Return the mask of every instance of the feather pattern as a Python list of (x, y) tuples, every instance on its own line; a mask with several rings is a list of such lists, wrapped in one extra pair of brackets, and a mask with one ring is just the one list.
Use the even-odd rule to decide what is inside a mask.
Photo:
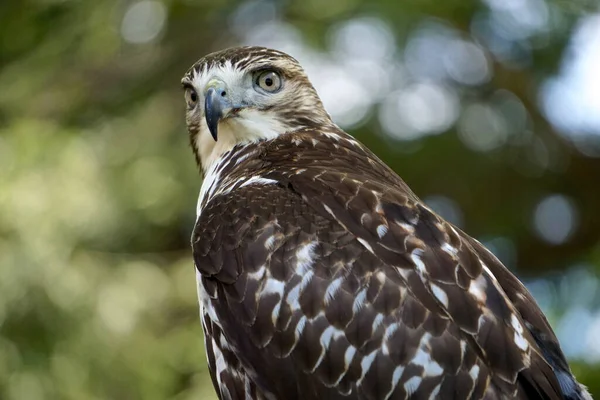
[[(210, 54), (195, 64), (181, 80), (185, 88), (196, 96), (188, 96), (186, 118), (192, 147), (205, 176), (200, 193), (192, 243), (207, 358), (212, 379), (220, 400), (328, 399), (333, 400), (443, 399), (542, 399), (591, 400), (589, 393), (574, 379), (554, 333), (529, 292), (485, 247), (431, 211), (410, 189), (401, 178), (358, 141), (339, 129), (332, 121), (298, 62), (281, 51), (257, 47), (241, 47)], [(225, 89), (221, 95), (241, 101), (241, 108), (220, 121), (219, 140), (215, 143), (204, 118), (204, 98), (208, 86), (215, 81)], [(281, 90), (267, 94), (252, 88), (256, 72), (267, 70), (278, 74), (283, 83)]]
[(487, 249), (428, 209), (399, 177), (359, 142), (333, 126), (320, 129), (303, 128), (271, 140), (237, 146), (224, 155), (204, 182), (192, 243), (199, 286), (208, 358), (213, 381), (221, 399), (505, 399), (583, 399), (587, 395), (573, 377), (548, 322), (527, 290)]

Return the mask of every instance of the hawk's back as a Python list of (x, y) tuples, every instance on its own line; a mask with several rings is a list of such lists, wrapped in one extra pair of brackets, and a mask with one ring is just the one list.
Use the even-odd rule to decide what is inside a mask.
[(384, 399), (451, 398), (455, 399), (506, 398), (538, 399), (585, 398), (571, 373), (550, 326), (527, 290), (487, 249), (428, 209), (393, 171), (355, 140), (333, 126), (320, 130), (303, 129), (269, 140), (235, 147), (212, 166), (204, 181), (192, 243), (198, 275), (208, 358), (213, 380), (222, 399)]

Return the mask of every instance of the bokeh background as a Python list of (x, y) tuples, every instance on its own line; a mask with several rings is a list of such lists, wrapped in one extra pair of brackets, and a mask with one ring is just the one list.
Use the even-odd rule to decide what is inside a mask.
[(0, 2), (0, 400), (63, 399), (215, 399), (206, 368), (189, 241), (201, 179), (188, 145), (183, 117), (184, 105), (179, 80), (188, 67), (205, 53), (236, 44), (261, 44), (287, 51), (302, 62), (334, 119), (391, 165), (433, 208), (490, 247), (529, 287), (551, 321), (579, 379), (600, 398), (600, 22), (598, 0), (312, 0), (296, 1), (168, 0), (160, 1), (4, 0)]

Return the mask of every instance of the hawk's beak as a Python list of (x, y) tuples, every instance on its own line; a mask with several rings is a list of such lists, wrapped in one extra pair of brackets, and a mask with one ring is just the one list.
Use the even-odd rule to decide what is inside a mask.
[(217, 141), (218, 135), (218, 124), (229, 112), (232, 108), (232, 106), (226, 92), (224, 83), (218, 80), (214, 80), (208, 83), (206, 94), (205, 92), (205, 117), (208, 128), (214, 140)]

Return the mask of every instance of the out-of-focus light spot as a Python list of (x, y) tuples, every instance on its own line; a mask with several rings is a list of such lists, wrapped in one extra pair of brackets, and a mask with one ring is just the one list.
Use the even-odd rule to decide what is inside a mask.
[(397, 84), (401, 83), (403, 79), (402, 72), (395, 64), (389, 63), (380, 63), (365, 59), (363, 60), (350, 60), (343, 63), (344, 68), (350, 76), (350, 78), (362, 86), (368, 94), (369, 102), (372, 103), (382, 100), (389, 93), (392, 83)]
[(466, 85), (478, 85), (487, 82), (491, 78), (490, 64), (482, 48), (472, 42), (461, 39), (456, 39), (451, 41), (449, 46), (445, 51), (443, 61), (448, 75), (457, 82)]
[(547, 197), (540, 201), (536, 207), (534, 213), (534, 225), (535, 231), (542, 240), (554, 245), (558, 245), (566, 242), (574, 231), (577, 224), (577, 211), (572, 201), (563, 195), (555, 194)]
[(81, 304), (85, 297), (89, 296), (91, 283), (89, 279), (81, 269), (73, 268), (69, 266), (63, 266), (61, 271), (58, 274), (60, 281), (48, 286), (46, 290), (50, 299), (58, 306), (73, 313)]
[(547, 279), (535, 279), (524, 283), (525, 285), (540, 307), (543, 312), (547, 315), (553, 310), (558, 302), (558, 294), (554, 285)]
[(103, 325), (116, 334), (127, 334), (132, 330), (137, 322), (138, 315), (143, 306), (143, 302), (136, 292), (125, 283), (120, 282), (118, 283), (112, 283), (107, 285), (99, 292), (97, 305), (98, 309), (98, 315)]
[(174, 173), (171, 166), (164, 159), (157, 157), (145, 157), (137, 160), (125, 173), (125, 177), (128, 187), (131, 188), (131, 198), (137, 208), (144, 209), (154, 207), (165, 213), (169, 207), (163, 207), (176, 199), (176, 193), (180, 192), (177, 182), (174, 178)]
[(394, 58), (396, 47), (393, 35), (389, 27), (381, 20), (369, 17), (364, 17), (351, 20), (335, 26), (330, 30), (329, 39), (330, 52), (334, 62), (340, 64), (347, 72), (347, 77), (352, 81), (360, 85), (368, 99), (369, 106), (383, 98), (390, 90), (390, 83), (394, 74)]
[(595, 364), (600, 362), (600, 312), (598, 312), (593, 316), (593, 321), (588, 329), (585, 342), (586, 346), (586, 350), (583, 356), (584, 360), (591, 364)]
[(443, 218), (449, 222), (460, 228), (463, 226), (464, 220), (463, 214), (461, 209), (459, 205), (452, 199), (442, 195), (432, 195), (424, 198), (423, 200), (432, 210), (438, 214)]
[(32, 372), (16, 372), (11, 374), (7, 384), (7, 393), (9, 398), (20, 399), (44, 399), (44, 387), (42, 381), (39, 376)]
[(428, 22), (415, 30), (409, 39), (404, 52), (404, 60), (408, 70), (415, 76), (436, 80), (441, 80), (447, 77), (446, 66), (444, 62), (447, 52), (453, 41), (457, 39), (456, 32), (436, 22)]
[(522, 175), (531, 178), (540, 178), (548, 169), (557, 172), (563, 172), (569, 162), (568, 155), (555, 146), (550, 147), (542, 137), (536, 136), (530, 131), (526, 130), (518, 141), (512, 141), (513, 144), (520, 144), (526, 146), (523, 150), (520, 157), (516, 157), (511, 160), (513, 168)]
[(508, 90), (500, 89), (493, 94), (490, 99), (490, 103), (494, 108), (498, 112), (504, 116), (504, 123), (508, 131), (509, 135), (514, 135), (521, 134), (526, 129), (529, 119), (529, 115), (527, 110), (520, 99), (514, 94)]
[(55, 350), (50, 358), (50, 367), (53, 378), (61, 382), (69, 383), (76, 386), (79, 382), (84, 382), (88, 379), (91, 367), (88, 363), (83, 362), (77, 355), (71, 354), (66, 351)]
[(143, 0), (129, 6), (124, 15), (121, 26), (121, 34), (124, 40), (130, 43), (137, 44), (141, 44), (149, 42), (155, 39), (165, 26), (167, 14), (166, 8), (161, 1)]
[(488, 50), (495, 56), (495, 58), (505, 64), (509, 65), (513, 68), (523, 68), (529, 66), (532, 60), (531, 47), (528, 41), (522, 40), (516, 40), (507, 36), (500, 27), (495, 19), (487, 13), (479, 12), (472, 18), (470, 27), (472, 34), (478, 41), (483, 43)]
[(428, 82), (414, 84), (390, 94), (382, 104), (380, 109), (379, 120), (385, 132), (391, 137), (403, 140), (412, 140), (423, 136), (440, 133), (449, 129), (457, 119), (460, 107), (458, 96), (452, 88)]
[(489, 81), (492, 75), (491, 64), (482, 48), (468, 39), (461, 37), (458, 32), (437, 22), (428, 21), (415, 30), (409, 38), (404, 53), (404, 60), (408, 69), (413, 76), (437, 81), (451, 79), (462, 85), (479, 85)]
[(278, 21), (273, 21), (255, 26), (247, 32), (243, 40), (243, 44), (248, 45), (258, 45), (273, 48), (287, 53), (291, 55), (295, 58), (304, 66), (305, 62), (310, 62), (312, 53), (309, 49), (304, 46), (301, 32), (296, 28), (290, 24)]
[(551, 122), (568, 138), (573, 142), (582, 153), (591, 156), (600, 156), (600, 94), (600, 81), (597, 77), (597, 71), (600, 64), (600, 13), (583, 18), (576, 29), (568, 49), (565, 53), (566, 56), (560, 75), (547, 81), (541, 90), (540, 95), (544, 112)]
[(549, 165), (550, 160), (550, 156), (548, 148), (543, 140), (543, 139), (535, 136), (533, 146), (533, 161), (543, 170), (547, 169)]
[(323, 63), (319, 74), (315, 76), (314, 83), (315, 87), (319, 93), (325, 107), (334, 121), (343, 127), (351, 127), (359, 123), (367, 114), (372, 104), (373, 99), (367, 90), (361, 85), (349, 74), (340, 67)]
[(0, 131), (0, 168), (2, 169), (2, 173), (6, 174), (14, 168), (15, 163), (15, 159), (14, 155), (15, 153), (12, 148), (12, 144), (7, 140), (2, 137), (3, 132)]
[(129, 199), (134, 207), (140, 210), (143, 210), (147, 218), (154, 223), (160, 225), (166, 225), (170, 223), (180, 208), (181, 194), (182, 187), (179, 181), (175, 177), (175, 173), (172, 166), (164, 159), (157, 157), (142, 157), (135, 162), (125, 171), (124, 178), (125, 183), (130, 190), (131, 195)]
[(466, 106), (459, 121), (458, 128), (459, 137), (465, 145), (475, 151), (483, 152), (493, 150), (505, 144), (508, 136), (508, 131), (506, 121), (503, 115), (489, 105), (481, 103), (476, 103)]
[[(142, 299), (142, 308), (151, 308), (156, 306), (163, 302), (169, 291), (169, 280), (167, 275), (156, 265), (152, 263), (143, 261), (133, 261), (121, 267), (124, 272), (123, 280), (129, 288), (135, 292), (136, 296)], [(152, 291), (147, 290), (151, 287)]]
[(337, 0), (333, 1), (311, 0), (306, 0), (301, 2), (297, 2), (297, 9), (305, 14), (309, 20), (316, 19), (316, 20), (323, 19), (327, 20), (333, 17), (344, 13), (355, 7), (360, 0)]
[(563, 276), (559, 283), (560, 297), (566, 300), (569, 306), (573, 306), (594, 307), (597, 291), (600, 285), (598, 278), (590, 271), (593, 271), (593, 266), (587, 265), (581, 265), (572, 268)]
[(229, 22), (232, 31), (236, 33), (240, 38), (252, 31), (255, 27), (260, 26), (276, 19), (277, 15), (277, 10), (274, 2), (259, 0), (257, 1), (248, 1), (242, 2), (238, 8), (231, 14)]
[(568, 358), (580, 358), (584, 357), (587, 350), (586, 341), (589, 329), (593, 321), (593, 319), (590, 311), (580, 306), (567, 309), (564, 315), (561, 319), (556, 328), (556, 334), (561, 344), (562, 350)]
[(516, 267), (517, 253), (516, 246), (512, 240), (506, 237), (498, 237), (489, 238), (480, 240), (506, 267), (512, 270)]
[(376, 18), (367, 17), (349, 20), (333, 28), (330, 37), (331, 46), (333, 54), (340, 59), (361, 60), (369, 60), (376, 63), (380, 63), (392, 59), (395, 53), (396, 46), (393, 34), (389, 27), (382, 21)]
[(484, 0), (492, 10), (491, 21), (497, 33), (510, 40), (522, 40), (538, 32), (546, 29), (549, 21), (549, 11), (547, 5), (544, 0)]

